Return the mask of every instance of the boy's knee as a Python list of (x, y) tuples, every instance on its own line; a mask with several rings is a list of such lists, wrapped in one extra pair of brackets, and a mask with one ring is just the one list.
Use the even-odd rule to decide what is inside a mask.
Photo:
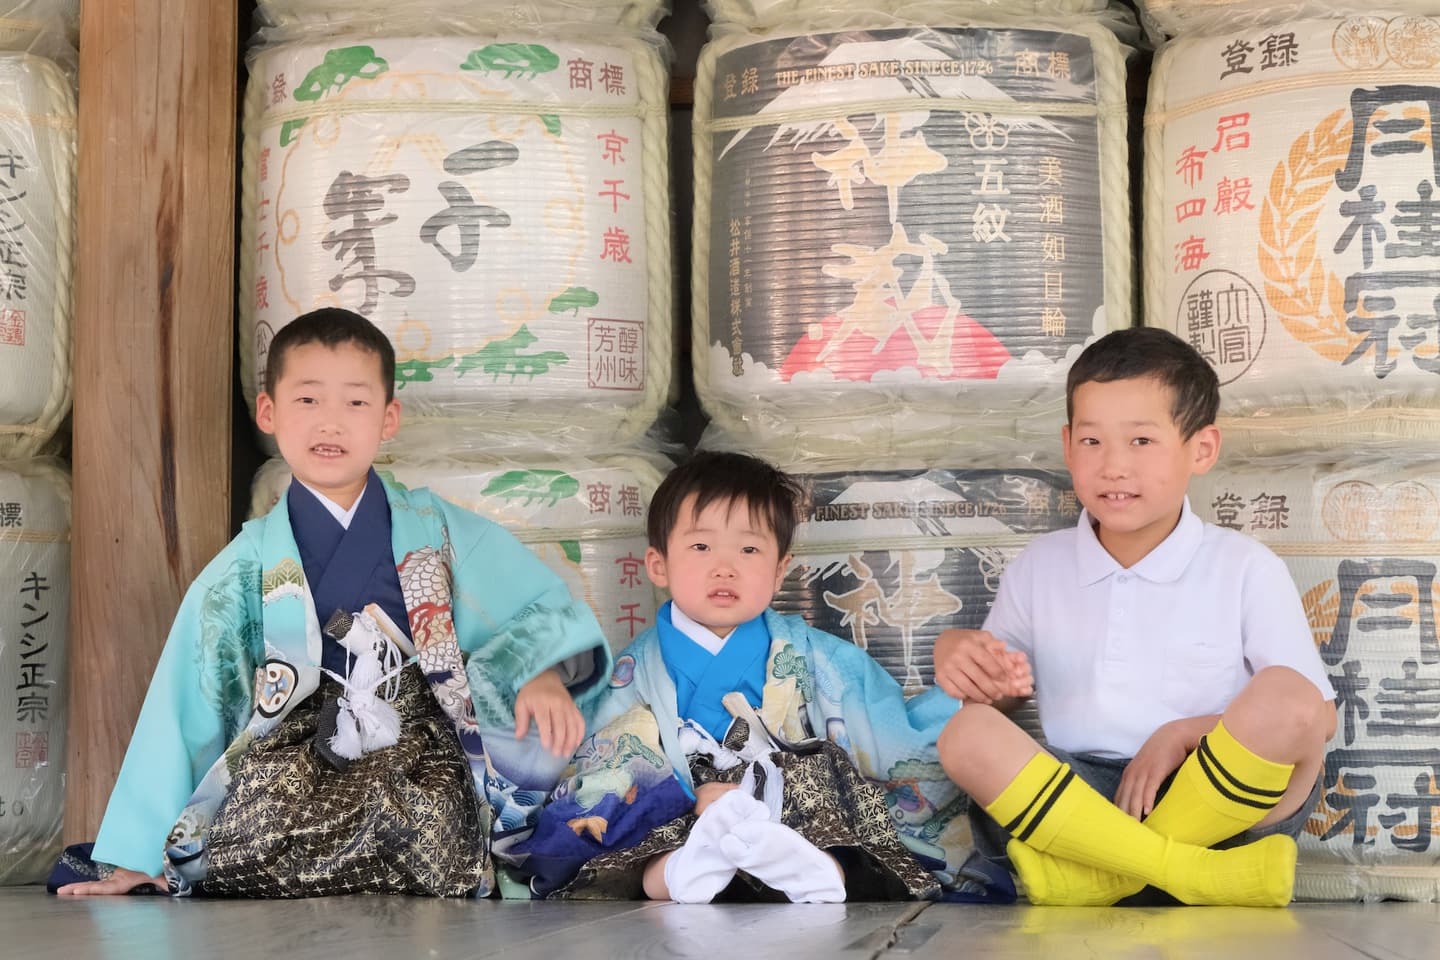
[(953, 778), (966, 768), (966, 761), (975, 754), (975, 744), (985, 742), (985, 730), (992, 727), (998, 721), (1004, 721), (1004, 715), (992, 707), (982, 704), (966, 704), (950, 718), (936, 742), (942, 765)]
[(1268, 667), (1255, 674), (1247, 690), (1250, 695), (1236, 704), (1247, 716), (1234, 718), (1243, 726), (1263, 726), (1268, 740), (1292, 742), (1300, 750), (1323, 744), (1334, 731), (1334, 712), (1332, 704), (1324, 698), (1319, 689), (1305, 676), (1288, 667)]

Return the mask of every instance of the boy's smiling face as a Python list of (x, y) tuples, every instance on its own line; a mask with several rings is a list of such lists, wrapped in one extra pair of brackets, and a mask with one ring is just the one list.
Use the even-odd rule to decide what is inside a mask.
[(396, 399), (387, 402), (379, 356), (348, 342), (332, 348), (319, 343), (304, 343), (287, 350), (273, 396), (263, 391), (257, 399), (256, 420), (262, 431), (274, 435), (282, 455), (296, 478), (324, 494), (343, 509), (349, 509), (362, 491), (380, 443), (393, 436), (399, 427), (400, 405)]
[(1183, 438), (1172, 414), (1172, 390), (1154, 377), (1145, 377), (1102, 382), (1086, 382), (1075, 389), (1072, 401), (1072, 422), (1062, 429), (1065, 458), (1077, 496), (1098, 526), (1097, 537), (1109, 553), (1124, 567), (1132, 566), (1160, 544), (1178, 524), (1190, 477), (1207, 472), (1217, 460), (1221, 438), (1215, 425), (1204, 426), (1188, 439)]
[(776, 534), (742, 502), (718, 501), (710, 504), (697, 516), (694, 512), (695, 495), (691, 494), (681, 503), (675, 528), (670, 533), (664, 554), (652, 547), (646, 551), (646, 571), (657, 586), (668, 588), (676, 607), (687, 616), (724, 638), (737, 626), (756, 618), (768, 607), (785, 574), (789, 558), (780, 556)]

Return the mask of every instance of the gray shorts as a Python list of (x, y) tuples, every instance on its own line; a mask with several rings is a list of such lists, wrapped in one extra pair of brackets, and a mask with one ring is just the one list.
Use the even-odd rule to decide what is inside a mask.
[[(1048, 746), (1046, 750), (1060, 761), (1068, 763), (1075, 774), (1099, 793), (1114, 801), (1123, 773), (1131, 761), (1127, 759), (1111, 759), (1088, 754), (1073, 754)], [(1215, 849), (1223, 849), (1250, 843), (1270, 835), (1281, 834), (1296, 838), (1320, 800), (1321, 779), (1319, 775), (1307, 800), (1291, 816), (1262, 827), (1254, 827), (1213, 845)], [(972, 803), (969, 811), (976, 850), (987, 859), (1011, 868), (1005, 850), (1010, 835), (978, 804)], [(1121, 903), (1138, 905), (1176, 902), (1162, 892), (1147, 887), (1145, 892)], [(1157, 802), (1167, 792), (1174, 777), (1173, 772), (1161, 785), (1157, 792)]]

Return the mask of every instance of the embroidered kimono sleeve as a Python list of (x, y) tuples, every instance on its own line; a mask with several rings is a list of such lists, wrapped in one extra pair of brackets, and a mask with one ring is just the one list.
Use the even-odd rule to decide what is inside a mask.
[(515, 537), (497, 525), (463, 509), (443, 502), (454, 559), (452, 598), (454, 623), (459, 646), (469, 660), (481, 659), (490, 678), (512, 697), (523, 685), (553, 666), (573, 692), (593, 689), (609, 675), (610, 657), (606, 640), (593, 613), (586, 603), (574, 600), (563, 582)]
[(214, 559), (186, 593), (154, 673), (94, 847), (93, 859), (153, 875), (160, 872), (166, 839), (193, 791), (249, 717), (255, 665), (263, 644), (258, 608), (260, 600), (260, 565), (238, 541)]

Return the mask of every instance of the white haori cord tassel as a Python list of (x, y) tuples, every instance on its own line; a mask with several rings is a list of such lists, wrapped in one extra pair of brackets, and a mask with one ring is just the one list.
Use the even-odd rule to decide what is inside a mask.
[(363, 612), (355, 615), (351, 629), (339, 642), (353, 657), (344, 678), (328, 670), (322, 670), (342, 685), (345, 693), (339, 698), (335, 732), (328, 744), (336, 755), (351, 760), (398, 743), (401, 724), (398, 713), (392, 704), (399, 691), (399, 676), (407, 663), (402, 651), (386, 637), (372, 616)]

